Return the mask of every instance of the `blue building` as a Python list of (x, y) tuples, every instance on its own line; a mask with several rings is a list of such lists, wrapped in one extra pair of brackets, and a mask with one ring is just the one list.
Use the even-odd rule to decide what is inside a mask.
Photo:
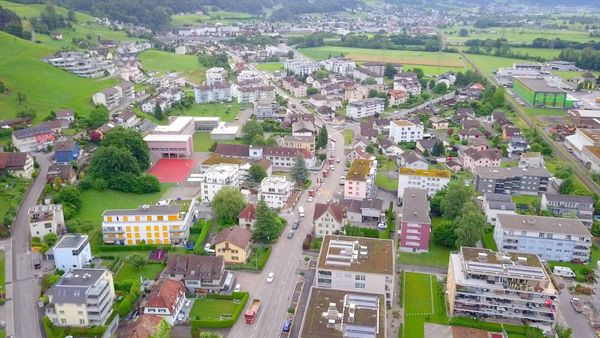
[(75, 142), (71, 139), (60, 141), (55, 142), (55, 159), (58, 164), (67, 164), (72, 161), (78, 161), (81, 151), (79, 144)]

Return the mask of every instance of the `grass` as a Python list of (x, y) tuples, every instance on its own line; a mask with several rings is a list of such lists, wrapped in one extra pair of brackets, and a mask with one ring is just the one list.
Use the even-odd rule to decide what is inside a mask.
[(412, 51), (390, 50), (371, 49), (330, 46), (321, 46), (323, 47), (305, 48), (300, 50), (301, 53), (310, 58), (317, 59), (326, 59), (330, 56), (338, 56), (342, 54), (356, 61), (372, 61), (398, 63), (414, 65), (442, 66), (447, 67), (464, 67), (464, 63), (460, 54), (454, 53), (434, 52)]
[[(433, 240), (432, 236), (429, 243), (429, 252), (416, 254), (410, 253), (398, 253), (398, 264), (416, 265), (434, 267), (447, 268), (449, 262), (450, 248), (440, 245)], [(440, 217), (432, 217), (432, 234), (436, 227), (444, 220)]]
[(2, 250), (0, 250), (0, 293), (5, 293), (5, 252)]
[[(18, 112), (23, 110), (27, 107), (35, 110), (37, 114), (34, 122), (42, 121), (52, 110), (67, 109), (73, 109), (81, 116), (86, 116), (92, 109), (91, 96), (96, 92), (102, 90), (118, 83), (118, 79), (104, 79), (98, 80), (82, 78), (52, 66), (42, 61), (41, 58), (53, 55), (56, 50), (51, 47), (37, 44), (0, 32), (0, 77), (10, 90), (9, 95), (0, 95), (0, 109), (3, 118), (14, 118)], [(21, 106), (17, 103), (16, 96), (19, 91), (27, 96), (26, 103)]]
[(424, 337), (424, 325), (426, 321), (445, 324), (447, 320), (443, 299), (440, 295), (437, 279), (434, 275), (406, 272), (403, 279), (404, 280), (403, 297), (404, 316), (403, 337), (418, 338)]
[(526, 107), (522, 109), (527, 115), (532, 116), (566, 116), (566, 109), (554, 108), (538, 108)]
[(183, 14), (179, 15), (172, 15), (171, 17), (171, 21), (174, 26), (194, 25), (195, 24), (202, 22), (208, 21), (210, 18), (210, 16), (199, 14)]
[(379, 170), (384, 171), (395, 171), (399, 168), (395, 160), (387, 158), (383, 156), (379, 156), (377, 159), (379, 168)]
[[(476, 29), (474, 32), (465, 37), (458, 36), (458, 34), (445, 34), (445, 41), (454, 45), (462, 45), (466, 40), (473, 39), (491, 39), (495, 40), (501, 38), (505, 38), (511, 43), (530, 43), (535, 39), (540, 37), (545, 38), (560, 38), (564, 40), (583, 42), (594, 40), (590, 37), (588, 32), (583, 31), (551, 29), (526, 28), (520, 27), (504, 28), (500, 27), (493, 27), (483, 30)], [(458, 32), (462, 27), (453, 27), (454, 32)], [(469, 26), (465, 26), (469, 30), (474, 27)]]
[(407, 71), (414, 68), (420, 68), (427, 75), (432, 75), (434, 76), (443, 74), (449, 72), (457, 72), (464, 71), (465, 67), (461, 66), (457, 67), (444, 66), (432, 65), (408, 64), (403, 64), (403, 69)]
[(155, 280), (157, 277), (165, 268), (163, 264), (155, 264), (157, 263), (148, 264), (136, 271), (133, 266), (126, 262), (121, 267), (116, 274), (114, 280), (116, 282), (122, 282), (126, 280), (134, 280), (139, 281), (141, 277), (148, 280)]
[(194, 151), (197, 152), (209, 152), (209, 149), (214, 142), (229, 144), (243, 144), (243, 140), (223, 140), (215, 141), (211, 140), (210, 133), (208, 132), (196, 132), (193, 137)]
[(198, 61), (197, 57), (190, 55), (179, 55), (167, 52), (155, 50), (147, 50), (140, 54), (139, 57), (141, 63), (146, 71), (155, 71), (160, 73), (179, 72), (181, 73), (189, 80), (199, 84), (203, 82), (205, 78), (205, 69)]
[(192, 105), (188, 110), (178, 113), (178, 115), (187, 116), (214, 117), (219, 117), (222, 121), (229, 122), (233, 121), (238, 115), (241, 109), (249, 108), (249, 105), (240, 104), (236, 102), (226, 103), (227, 104), (219, 103), (197, 104)]
[(189, 315), (190, 318), (196, 320), (196, 319), (203, 320), (219, 320), (221, 317), (221, 315), (226, 315), (231, 316), (235, 310), (239, 305), (239, 303), (233, 300), (224, 299), (206, 298), (199, 298), (195, 300)]
[(494, 240), (493, 235), (493, 227), (492, 230), (486, 229), (483, 234), (482, 238), (483, 244), (485, 248), (490, 249), (494, 251), (498, 251), (497, 246)]
[[(581, 76), (583, 72), (581, 71), (555, 71), (551, 72), (566, 80), (573, 78), (579, 77)], [(594, 71), (593, 73), (597, 78), (600, 74), (600, 72), (596, 71)]]
[(344, 144), (347, 145), (352, 145), (354, 135), (354, 131), (351, 129), (346, 129), (342, 132), (344, 139)]
[(0, 221), (3, 220), (7, 212), (12, 208), (10, 206), (16, 199), (17, 203), (13, 205), (15, 213), (18, 206), (30, 182), (29, 180), (22, 179), (14, 177), (2, 176), (0, 179), (0, 187), (3, 187), (0, 190)]
[(398, 189), (398, 178), (396, 178), (390, 179), (387, 174), (383, 173), (377, 173), (376, 175), (375, 182), (376, 186), (382, 189), (389, 191), (397, 191)]
[(262, 71), (272, 72), (276, 71), (283, 70), (283, 64), (280, 62), (270, 62), (266, 63), (260, 63), (256, 65), (256, 69)]
[(559, 55), (561, 51), (560, 49), (555, 49), (533, 48), (518, 48), (514, 47), (516, 48), (511, 48), (511, 51), (515, 53), (519, 53), (524, 55), (527, 54), (530, 56), (537, 57), (541, 57), (547, 60), (549, 60), (556, 59)]
[(499, 68), (506, 67), (510, 67), (516, 63), (535, 63), (534, 61), (530, 61), (519, 59), (501, 57), (481, 55), (470, 54), (466, 56), (474, 63), (484, 72), (488, 74), (491, 74)]
[(265, 246), (253, 246), (252, 251), (245, 264), (232, 264), (227, 266), (232, 270), (251, 270), (255, 271), (262, 270), (262, 268), (259, 263), (264, 260), (266, 256), (270, 255), (270, 248)]
[(534, 202), (538, 202), (541, 201), (541, 197), (536, 195), (535, 196), (529, 195), (520, 195), (516, 196), (512, 196), (512, 201), (516, 204), (521, 204), (530, 205), (534, 203)]

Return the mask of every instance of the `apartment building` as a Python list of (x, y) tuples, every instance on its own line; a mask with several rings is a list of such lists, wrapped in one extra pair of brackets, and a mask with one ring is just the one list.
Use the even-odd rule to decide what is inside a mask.
[(102, 228), (104, 242), (108, 244), (123, 245), (154, 244), (185, 244), (189, 235), (189, 229), (193, 220), (192, 210), (195, 203), (195, 199), (189, 200), (172, 200), (162, 201), (155, 205), (142, 205), (135, 209), (119, 209), (105, 210), (102, 216), (103, 217)]
[(316, 237), (322, 237), (331, 234), (342, 233), (346, 223), (345, 206), (341, 204), (335, 204), (330, 202), (325, 204), (316, 202), (313, 217), (314, 233)]
[(311, 152), (304, 149), (298, 148), (276, 147), (264, 147), (262, 150), (262, 157), (270, 161), (273, 165), (273, 167), (280, 169), (285, 169), (289, 170), (293, 165), (297, 157), (299, 156), (303, 157), (306, 163), (307, 167), (313, 167), (315, 163), (315, 155)]
[(490, 149), (480, 150), (476, 148), (471, 147), (461, 151), (459, 151), (459, 159), (464, 168), (472, 171), (473, 170), (478, 167), (499, 167), (501, 161), (503, 157), (502, 153), (498, 150), (494, 150)]
[(200, 194), (200, 202), (211, 202), (218, 191), (225, 187), (239, 188), (240, 178), (239, 166), (235, 164), (220, 163), (211, 167), (200, 176), (200, 183), (201, 187)]
[(325, 69), (330, 72), (334, 73), (348, 76), (353, 74), (353, 72), (356, 67), (356, 63), (349, 58), (341, 57), (329, 58), (331, 59), (321, 61)]
[(402, 204), (403, 202), (400, 220), (401, 237), (399, 250), (403, 252), (418, 253), (428, 252), (430, 234), (431, 232), (431, 219), (429, 215), (430, 209), (428, 198), (428, 191), (423, 189), (415, 188), (405, 188), (402, 200)]
[(53, 129), (46, 125), (40, 125), (35, 127), (13, 130), (12, 137), (13, 144), (19, 151), (24, 153), (42, 150), (53, 144), (56, 138)]
[(278, 143), (281, 147), (292, 148), (297, 148), (306, 150), (311, 152), (315, 152), (315, 135), (307, 136), (300, 136), (286, 135), (277, 139)]
[(364, 82), (368, 79), (372, 79), (375, 80), (376, 84), (381, 85), (383, 85), (384, 81), (384, 79), (383, 75), (363, 67), (358, 66), (353, 70), (352, 75), (355, 80), (356, 80)]
[(237, 88), (237, 103), (252, 103), (256, 101), (264, 100), (268, 100), (272, 101), (275, 100), (274, 86), (258, 85), (257, 86), (241, 87)]
[(8, 173), (13, 176), (22, 178), (27, 179), (31, 179), (33, 175), (34, 169), (34, 161), (32, 156), (25, 152), (0, 152), (0, 172)]
[(489, 321), (516, 323), (521, 324), (524, 320), (544, 331), (552, 328), (556, 319), (556, 315), (558, 304), (558, 294), (538, 255), (519, 251), (512, 253), (503, 253), (481, 248), (461, 247), (459, 252), (450, 255), (448, 271), (447, 289), (448, 309), (451, 316), (460, 316), (480, 318)]
[(303, 97), (307, 96), (307, 92), (308, 86), (304, 83), (295, 79), (296, 78), (290, 77), (286, 77), (282, 79), (282, 87), (287, 90), (295, 97)]
[(542, 195), (541, 205), (542, 210), (549, 210), (556, 216), (571, 218), (576, 218), (580, 220), (589, 228), (592, 226), (594, 213), (595, 211), (593, 198), (590, 196), (583, 196), (546, 193)]
[(390, 128), (389, 137), (392, 141), (396, 143), (403, 142), (415, 142), (419, 140), (423, 139), (424, 126), (420, 123), (414, 123), (406, 119), (396, 120), (390, 121)]
[(197, 104), (217, 102), (232, 101), (232, 93), (230, 85), (226, 83), (214, 83), (216, 84), (198, 86), (194, 88), (195, 101)]
[(522, 215), (498, 214), (496, 225), (494, 229), (494, 239), (499, 250), (503, 252), (522, 252), (536, 254), (542, 259), (547, 260), (568, 262), (572, 261), (585, 262), (589, 261), (592, 243), (592, 236), (584, 224), (578, 219)]
[(551, 175), (545, 168), (514, 168), (492, 167), (474, 167), (475, 179), (474, 183), (476, 192), (483, 193), (497, 193), (513, 195), (537, 195), (542, 194), (547, 191), (548, 186)]
[(344, 186), (344, 199), (363, 199), (372, 197), (375, 178), (377, 170), (377, 160), (361, 159), (355, 159), (352, 163), (346, 175)]
[(394, 288), (395, 260), (394, 244), (392, 240), (376, 239), (371, 238), (325, 235), (322, 244), (318, 258), (316, 276), (316, 287), (335, 290), (364, 292), (384, 295), (387, 306), (391, 306)]
[(176, 254), (169, 254), (167, 258), (167, 265), (162, 274), (163, 278), (167, 278), (182, 281), (190, 293), (202, 293), (208, 291), (215, 292), (222, 291), (225, 287), (225, 281), (234, 277), (233, 273), (225, 269), (225, 262), (223, 257), (209, 256), (203, 256)]
[(402, 90), (407, 92), (412, 95), (420, 95), (422, 88), (421, 84), (416, 74), (411, 72), (406, 72), (402, 73), (394, 74), (394, 79), (393, 90)]
[(281, 176), (276, 175), (265, 177), (261, 182), (260, 189), (258, 193), (258, 198), (264, 200), (269, 208), (276, 209), (283, 208), (286, 204), (292, 193), (294, 184), (290, 181), (288, 181), (286, 176)]
[(78, 76), (88, 78), (94, 78), (103, 77), (115, 73), (116, 69), (112, 60), (108, 59), (101, 55), (99, 55), (95, 52), (84, 52), (70, 51), (68, 52), (61, 52), (52, 57), (46, 58), (45, 61), (54, 66), (65, 70)]
[(299, 75), (307, 76), (317, 71), (321, 68), (321, 65), (317, 62), (307, 59), (297, 58), (289, 59), (284, 62), (284, 69), (294, 74)]
[(213, 68), (209, 68), (206, 72), (206, 84), (209, 85), (213, 85), (219, 83), (223, 83), (227, 78), (227, 71), (222, 67), (211, 67)]
[(402, 198), (404, 195), (404, 190), (407, 188), (418, 188), (427, 190), (429, 196), (432, 196), (440, 190), (446, 187), (450, 180), (450, 171), (446, 170), (428, 170), (404, 168), (399, 168), (398, 195), (398, 199)]
[(91, 262), (92, 258), (88, 235), (72, 234), (66, 234), (58, 241), (52, 249), (52, 254), (56, 268), (67, 272), (73, 269), (81, 269)]
[(377, 114), (381, 114), (385, 108), (385, 100), (382, 98), (368, 98), (363, 100), (355, 101), (348, 103), (346, 114), (347, 117), (355, 119), (360, 119), (366, 117), (373, 116)]
[(57, 234), (63, 230), (65, 222), (64, 221), (63, 209), (61, 204), (49, 204), (47, 205), (35, 205), (29, 208), (28, 212), (29, 218), (29, 224), (31, 236), (40, 238), (41, 240), (47, 234), (52, 233)]
[(106, 269), (73, 269), (67, 272), (51, 287), (46, 292), (48, 299), (48, 304), (45, 308), (45, 314), (52, 322), (55, 326), (64, 326), (85, 327), (101, 325), (105, 325), (112, 311), (113, 300), (115, 296), (112, 273)]
[(486, 217), (488, 223), (495, 224), (497, 220), (497, 215), (501, 213), (510, 214), (516, 214), (516, 204), (512, 202), (512, 198), (510, 195), (491, 193), (485, 193), (483, 197), (482, 204), (482, 208)]

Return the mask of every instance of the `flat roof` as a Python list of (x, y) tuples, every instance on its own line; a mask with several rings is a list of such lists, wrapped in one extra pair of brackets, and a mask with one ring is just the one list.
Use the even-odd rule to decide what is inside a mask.
[(431, 219), (429, 216), (430, 207), (428, 199), (428, 191), (424, 189), (414, 188), (405, 188), (402, 203), (402, 222), (407, 222), (423, 224), (431, 224)]
[(163, 134), (150, 134), (144, 137), (144, 141), (149, 142), (186, 142), (193, 136), (189, 135), (183, 135)]
[(365, 159), (355, 159), (352, 163), (348, 171), (346, 176), (346, 180), (357, 181), (365, 181), (370, 170), (372, 161)]
[(240, 128), (239, 126), (232, 125), (228, 125), (227, 126), (225, 122), (220, 122), (218, 126), (211, 131), (210, 134), (237, 134), (237, 133)]
[(562, 89), (548, 85), (544, 79), (531, 78), (519, 77), (514, 78), (519, 81), (532, 90), (538, 92), (564, 93), (566, 93)]
[(538, 168), (521, 168), (487, 167), (476, 167), (474, 171), (477, 176), (488, 179), (504, 179), (519, 176), (551, 177), (552, 176), (546, 169), (542, 167)]
[(69, 235), (64, 235), (58, 242), (55, 246), (54, 248), (78, 248), (82, 245), (88, 242), (88, 235), (71, 234)]
[(173, 132), (179, 132), (183, 130), (187, 125), (193, 121), (193, 117), (189, 116), (178, 116), (176, 117), (170, 121), (169, 125), (161, 125), (157, 126), (154, 130), (156, 132), (162, 133)]
[(157, 205), (141, 205), (135, 209), (113, 209), (105, 210), (102, 216), (110, 216), (133, 215), (159, 215), (176, 214), (180, 212), (182, 208), (182, 204), (172, 203), (173, 204)]
[(398, 119), (400, 120), (395, 120), (392, 122), (398, 126), (415, 126), (415, 124), (408, 120), (404, 119)]
[(218, 122), (220, 121), (220, 117), (203, 117), (195, 116), (193, 118), (195, 122)]
[(576, 129), (594, 142), (600, 142), (600, 129), (593, 129), (581, 128)]
[(404, 167), (399, 169), (399, 175), (403, 175), (424, 176), (429, 177), (450, 178), (450, 171), (446, 170), (440, 170), (436, 169), (428, 170), (417, 169), (405, 168)]
[(326, 270), (339, 270), (392, 275), (394, 272), (394, 245), (392, 240), (357, 237), (326, 235), (323, 240), (319, 256), (318, 268)]
[(548, 233), (567, 234), (591, 238), (592, 236), (590, 232), (586, 227), (579, 219), (571, 218), (546, 217), (542, 216), (500, 214), (497, 217), (498, 222), (504, 230), (517, 230), (532, 231)]

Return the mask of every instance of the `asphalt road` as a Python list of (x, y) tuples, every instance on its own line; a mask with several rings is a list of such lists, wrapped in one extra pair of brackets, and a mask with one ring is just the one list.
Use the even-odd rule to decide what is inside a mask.
[[(583, 313), (577, 313), (571, 305), (570, 301), (573, 296), (567, 286), (566, 288), (561, 289), (559, 298), (558, 311), (568, 326), (572, 328), (572, 337), (577, 338), (590, 338), (597, 337), (593, 328), (592, 328), (588, 319)], [(570, 281), (563, 280), (562, 282), (566, 285), (570, 285)], [(560, 284), (561, 280), (557, 278)]]

